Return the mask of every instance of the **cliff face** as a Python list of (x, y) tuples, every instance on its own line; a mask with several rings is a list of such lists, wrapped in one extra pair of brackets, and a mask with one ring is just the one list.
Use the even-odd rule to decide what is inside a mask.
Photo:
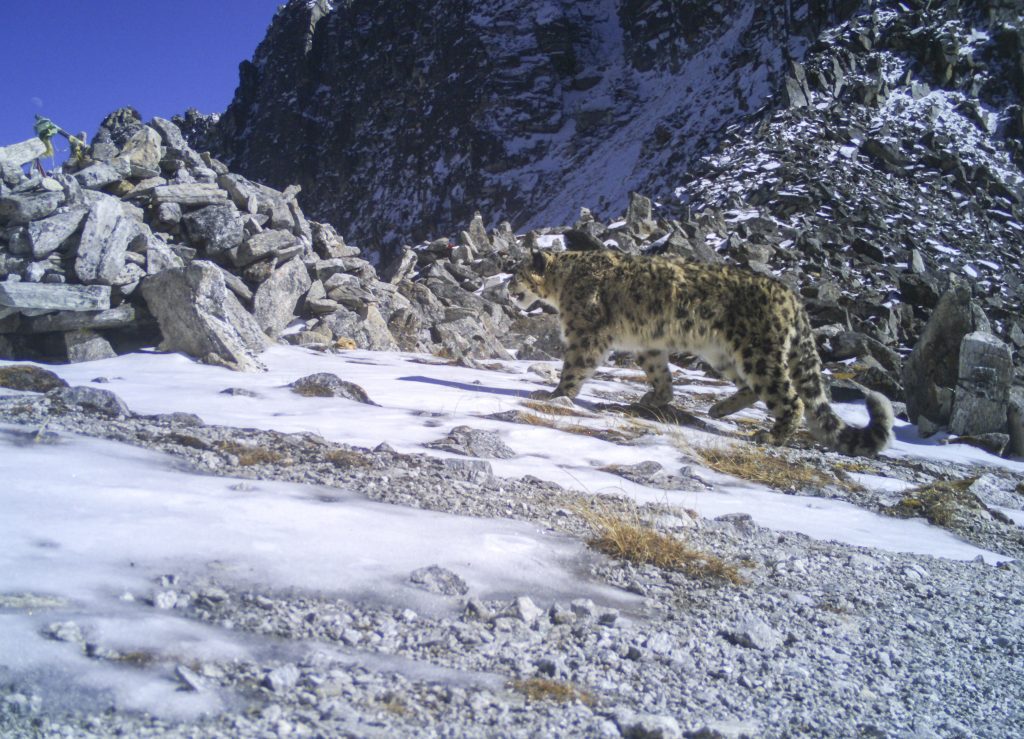
[(302, 205), (316, 217), (332, 222), (357, 241), (386, 244), (452, 232), (480, 208), (493, 223), (507, 218), (515, 227), (568, 222), (584, 204), (599, 211), (620, 208), (631, 189), (662, 195), (672, 191), (668, 168), (683, 168), (713, 147), (723, 126), (760, 107), (781, 85), (788, 60), (801, 58), (818, 31), (850, 15), (857, 3), (846, 0), (764, 3), (753, 0), (573, 0), (444, 0), (434, 3), (407, 3), (389, 0), (339, 2), (294, 0), (281, 9), (251, 61), (242, 64), (237, 94), (215, 130), (212, 146), (234, 169), (273, 185), (302, 184)]

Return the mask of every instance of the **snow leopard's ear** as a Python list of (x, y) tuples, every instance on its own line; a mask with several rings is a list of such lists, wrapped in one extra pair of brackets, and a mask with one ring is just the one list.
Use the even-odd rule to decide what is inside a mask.
[(539, 275), (543, 275), (545, 271), (547, 264), (550, 259), (550, 255), (538, 250), (532, 252), (532, 261), (531, 265), (534, 272)]

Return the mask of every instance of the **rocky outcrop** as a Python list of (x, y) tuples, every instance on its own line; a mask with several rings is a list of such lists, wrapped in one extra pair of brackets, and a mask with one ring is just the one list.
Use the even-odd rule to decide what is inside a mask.
[(210, 155), (193, 150), (173, 123), (158, 118), (144, 125), (132, 109), (122, 109), (106, 118), (83, 161), (69, 161), (53, 176), (26, 176), (21, 168), (39, 148), (27, 145), (3, 148), (4, 179), (0, 185), (0, 357), (88, 361), (149, 343), (237, 369), (259, 368), (258, 355), (270, 340), (292, 326), (285, 339), (308, 347), (427, 351), (463, 360), (509, 355), (503, 346), (516, 311), (505, 304), (500, 289), (482, 297), (474, 293), (517, 253), (517, 239), (507, 225), (490, 236), (477, 216), (466, 229), (462, 243), (449, 249), (447, 240), (403, 251), (381, 281), (374, 266), (329, 225), (308, 221), (297, 203), (298, 186), (275, 190), (233, 173)]

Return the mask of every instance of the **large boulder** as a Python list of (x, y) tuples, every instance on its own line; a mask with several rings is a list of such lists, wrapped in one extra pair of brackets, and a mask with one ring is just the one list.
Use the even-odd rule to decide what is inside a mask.
[(949, 430), (958, 435), (977, 435), (989, 433), (1002, 433), (1006, 431), (1008, 405), (1013, 374), (1012, 356), (1009, 347), (995, 336), (986, 332), (979, 331), (968, 334), (961, 342), (959, 362), (959, 375), (956, 387)]
[(256, 321), (242, 306), (226, 285), (222, 272), (213, 263), (196, 261), (183, 268), (165, 270), (145, 279), (142, 284), (143, 295), (152, 314), (156, 317), (163, 335), (162, 350), (180, 351), (201, 360), (241, 370), (262, 369), (257, 357), (267, 345), (267, 338)]
[(101, 195), (90, 210), (84, 225), (75, 263), (75, 272), (79, 280), (85, 284), (113, 285), (125, 266), (126, 253), (131, 242), (140, 232), (139, 224), (125, 215), (120, 203), (116, 198)]
[(255, 292), (253, 304), (255, 318), (262, 330), (270, 336), (275, 337), (293, 320), (299, 300), (310, 288), (312, 282), (304, 263), (299, 259), (293, 259), (274, 270), (270, 277), (263, 282)]
[(953, 393), (960, 376), (960, 355), (961, 343), (966, 335), (977, 330), (989, 330), (988, 322), (980, 308), (972, 301), (970, 285), (952, 277), (949, 287), (942, 296), (920, 338), (904, 364), (902, 372), (903, 386), (905, 390), (908, 415), (912, 423), (918, 423), (923, 415), (934, 427), (948, 424), (952, 411)]

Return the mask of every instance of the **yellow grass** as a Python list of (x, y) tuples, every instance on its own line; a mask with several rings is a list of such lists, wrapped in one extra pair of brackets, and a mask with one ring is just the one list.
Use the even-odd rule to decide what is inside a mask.
[(715, 555), (693, 549), (676, 537), (661, 533), (642, 521), (637, 510), (624, 512), (581, 506), (577, 511), (594, 530), (594, 535), (587, 541), (591, 547), (610, 556), (638, 564), (649, 564), (663, 569), (681, 572), (694, 579), (704, 580), (709, 579), (723, 580), (738, 585), (746, 582), (735, 567)]
[(715, 471), (782, 490), (800, 490), (834, 485), (847, 489), (859, 489), (858, 485), (852, 481), (781, 455), (774, 454), (767, 448), (753, 445), (740, 444), (736, 445), (712, 445), (689, 447), (686, 451), (691, 451), (704, 465)]
[(261, 447), (249, 446), (232, 441), (221, 441), (216, 444), (216, 448), (220, 451), (237, 457), (239, 466), (252, 466), (262, 464), (288, 464), (290, 461), (288, 457), (282, 453), (275, 450), (267, 449)]
[(935, 525), (946, 528), (953, 527), (962, 513), (969, 510), (989, 510), (969, 489), (977, 478), (959, 480), (934, 482), (905, 492), (899, 502), (892, 506), (883, 507), (882, 512), (892, 516), (901, 518), (922, 517)]
[(571, 683), (544, 678), (535, 677), (523, 680), (515, 680), (510, 684), (513, 689), (525, 695), (530, 701), (551, 701), (561, 703), (568, 703), (576, 701), (588, 705), (593, 705), (594, 699), (592, 695), (586, 691), (582, 690)]

